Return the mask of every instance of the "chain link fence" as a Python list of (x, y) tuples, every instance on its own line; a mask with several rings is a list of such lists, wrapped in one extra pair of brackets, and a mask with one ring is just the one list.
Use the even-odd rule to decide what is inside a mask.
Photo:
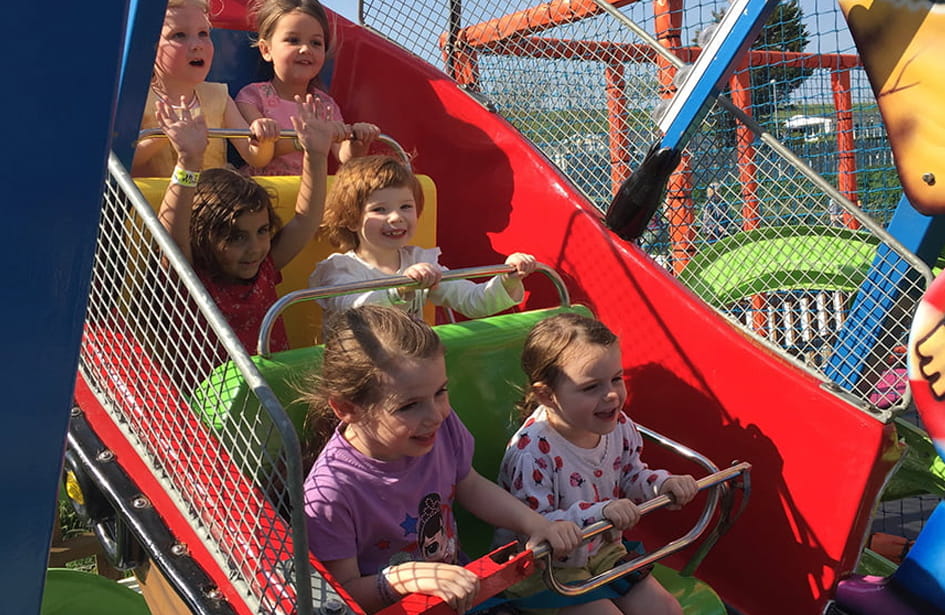
[[(681, 165), (670, 181), (665, 202), (639, 241), (640, 247), (731, 321), (789, 358), (871, 405), (900, 411), (909, 404), (903, 348), (914, 308), (930, 278), (929, 270), (884, 231), (901, 193), (877, 108), (837, 4), (819, 0), (810, 4), (782, 3), (721, 94), (751, 118), (748, 126), (725, 107), (714, 103), (686, 148)], [(561, 169), (598, 209), (605, 210), (619, 185), (642, 160), (650, 144), (658, 140), (654, 111), (675, 92), (678, 64), (694, 62), (709, 31), (728, 7), (723, 1), (694, 4), (614, 1), (613, 5), (679, 59), (674, 64), (594, 2), (503, 2), (472, 0), (420, 4), (364, 0), (362, 22), (444, 71), (469, 92), (484, 99)]]

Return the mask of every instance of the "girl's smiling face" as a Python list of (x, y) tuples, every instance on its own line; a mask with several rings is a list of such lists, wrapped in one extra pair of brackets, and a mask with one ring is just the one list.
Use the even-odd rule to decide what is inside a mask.
[(611, 432), (617, 425), (627, 394), (623, 373), (619, 344), (602, 345), (585, 343), (574, 343), (563, 358), (559, 375), (552, 386), (544, 385), (540, 394), (541, 401), (549, 410), (549, 422), (561, 435), (574, 444), (583, 448), (592, 448), (596, 446), (601, 436)]
[(383, 260), (382, 256), (390, 254), (409, 244), (416, 231), (418, 219), (417, 208), (413, 192), (408, 186), (385, 188), (375, 191), (367, 198), (363, 208), (359, 227), (349, 229), (357, 234), (359, 240), (356, 252), (359, 256), (370, 256), (376, 261)]
[(216, 255), (221, 274), (226, 279), (232, 281), (250, 281), (256, 276), (263, 261), (270, 252), (272, 233), (268, 211), (264, 209), (254, 212), (246, 212), (238, 216), (228, 235), (217, 250)]
[(265, 60), (272, 63), (275, 76), (274, 80), (288, 85), (306, 89), (310, 81), (316, 77), (324, 64), (326, 53), (326, 39), (323, 26), (317, 19), (299, 10), (295, 10), (280, 17), (270, 38), (259, 41), (260, 53)]
[(426, 454), (433, 448), (439, 427), (452, 411), (448, 398), (445, 359), (441, 353), (434, 357), (425, 359), (407, 359), (381, 374), (382, 400), (369, 408), (351, 407), (344, 433), (347, 440), (360, 452), (374, 459), (389, 461), (397, 460), (407, 456), (416, 457)]

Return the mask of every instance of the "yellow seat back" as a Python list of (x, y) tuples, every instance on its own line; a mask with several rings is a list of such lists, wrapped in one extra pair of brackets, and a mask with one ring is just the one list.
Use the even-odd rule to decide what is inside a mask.
[[(308, 287), (308, 277), (317, 263), (338, 250), (320, 235), (312, 239), (305, 247), (282, 271), (283, 281), (277, 288), (279, 296)], [(287, 309), (283, 315), (291, 348), (298, 348), (313, 345), (320, 336), (322, 319), (320, 308), (313, 302), (303, 302)], [(299, 183), (299, 176), (281, 176), (277, 177), (255, 177), (257, 181), (276, 197), (273, 202), (274, 209), (284, 223), (294, 216), (295, 204)], [(424, 209), (412, 244), (427, 248), (436, 247), (436, 187), (428, 176), (418, 175), (424, 194)], [(168, 180), (160, 178), (137, 178), (136, 183), (144, 196), (151, 204), (156, 212), (159, 208)], [(433, 307), (428, 305), (427, 320), (432, 323)], [(328, 179), (329, 190), (334, 179), (331, 175)], [(256, 349), (246, 349), (253, 355)]]

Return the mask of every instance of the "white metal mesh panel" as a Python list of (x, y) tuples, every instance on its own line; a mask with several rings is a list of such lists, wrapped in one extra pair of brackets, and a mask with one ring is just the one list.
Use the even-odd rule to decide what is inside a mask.
[[(297, 439), (285, 413), (218, 312), (205, 306), (212, 301), (202, 287), (184, 283), (194, 273), (188, 268), (177, 270), (153, 234), (161, 232), (163, 245), (172, 246), (152, 210), (114, 159), (105, 191), (85, 329), (80, 358), (80, 374), (168, 494), (252, 610), (261, 613), (311, 612), (312, 603), (299, 601), (310, 591), (296, 586), (294, 569), (308, 570), (308, 554), (301, 509), (301, 464)], [(316, 604), (337, 596), (321, 577), (314, 577), (311, 588)]]

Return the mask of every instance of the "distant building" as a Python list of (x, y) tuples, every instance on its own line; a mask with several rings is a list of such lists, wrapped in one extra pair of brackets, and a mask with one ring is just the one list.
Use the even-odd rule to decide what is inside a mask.
[(784, 121), (783, 126), (788, 135), (795, 137), (802, 138), (807, 142), (816, 142), (832, 134), (834, 129), (834, 119), (813, 116), (795, 115)]

